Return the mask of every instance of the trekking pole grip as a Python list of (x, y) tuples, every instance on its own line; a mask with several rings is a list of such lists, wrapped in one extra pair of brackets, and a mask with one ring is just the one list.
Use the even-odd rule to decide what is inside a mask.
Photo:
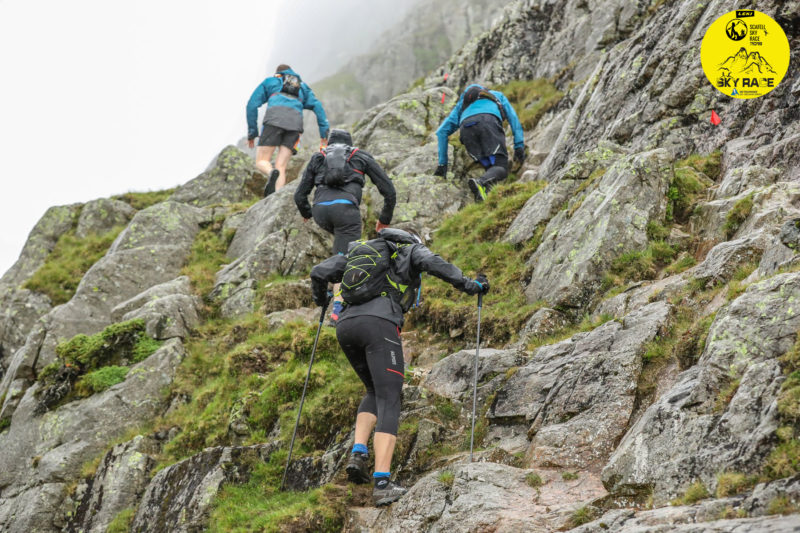
[(320, 323), (324, 322), (324, 319), (328, 308), (333, 297), (333, 294), (329, 292), (327, 296), (326, 300), (324, 304), (321, 308), (320, 321)]

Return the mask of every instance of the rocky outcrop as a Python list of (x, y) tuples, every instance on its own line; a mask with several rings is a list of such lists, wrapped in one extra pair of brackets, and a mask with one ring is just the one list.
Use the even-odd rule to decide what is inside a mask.
[(369, 52), (352, 59), (337, 73), (313, 84), (314, 91), (325, 105), (326, 113), (333, 124), (350, 124), (363, 110), (385, 102), (405, 89), (415, 81), (440, 65), (469, 40), (487, 30), (502, 14), (502, 8), (509, 0), (494, 1), (478, 0), (457, 1), (453, 0), (422, 0), (415, 5), (408, 14), (391, 29), (381, 36)]
[(307, 271), (315, 264), (331, 255), (332, 236), (310, 221), (305, 224), (294, 203), (293, 196), (297, 183), (295, 182), (255, 204), (247, 211), (228, 249), (228, 256), (233, 261), (217, 273), (215, 287), (210, 296), (222, 302), (224, 316), (230, 317), (252, 312), (255, 298), (255, 283), (275, 274), (288, 275)]
[(94, 476), (86, 487), (79, 487), (78, 491), (83, 491), (83, 498), (77, 498), (80, 502), (70, 521), (70, 529), (89, 533), (104, 533), (117, 515), (124, 510), (135, 508), (149, 481), (149, 475), (156, 462), (151, 455), (158, 447), (148, 438), (139, 435), (130, 441), (117, 445), (105, 455)]
[[(118, 236), (105, 256), (95, 263), (83, 277), (72, 299), (48, 313), (29, 334), (24, 346), (10, 359), (7, 372), (0, 383), (0, 395), (5, 394), (13, 380), (33, 380), (40, 369), (55, 360), (55, 347), (62, 340), (70, 338), (77, 334), (94, 334), (112, 322), (111, 311), (117, 305), (140, 293), (145, 289), (176, 278), (185, 262), (201, 223), (207, 220), (208, 211), (174, 202), (163, 202), (138, 212), (123, 232)], [(1, 417), (8, 417), (13, 409), (4, 405)]]
[(477, 532), (490, 530), (499, 531), (553, 531), (565, 525), (567, 518), (576, 505), (571, 502), (591, 499), (603, 491), (596, 482), (565, 483), (554, 475), (543, 472), (539, 473), (494, 463), (452, 464), (447, 470), (432, 472), (415, 484), (404, 497), (387, 510), (371, 516), (367, 513), (352, 517), (351, 527), (361, 522), (363, 531), (368, 530), (385, 532), (418, 531), (422, 532), (451, 531)]
[(531, 441), (527, 451), (527, 461), (532, 466), (546, 466), (566, 468), (597, 468), (602, 466), (626, 430), (634, 408), (637, 381), (641, 370), (644, 345), (663, 332), (670, 314), (670, 305), (658, 301), (618, 321), (610, 321), (588, 333), (580, 333), (565, 341), (539, 348), (528, 361), (509, 377), (500, 389), (487, 414), (490, 421), (496, 423), (522, 421), (528, 425), (528, 435)]
[(65, 499), (68, 480), (76, 479), (83, 464), (92, 459), (106, 447), (107, 443), (120, 436), (129, 428), (149, 421), (166, 410), (162, 390), (171, 384), (176, 369), (184, 357), (184, 349), (180, 341), (176, 339), (167, 342), (146, 360), (133, 366), (124, 381), (84, 400), (70, 402), (41, 416), (35, 416), (37, 384), (28, 388), (13, 417), (8, 431), (0, 434), (0, 446), (3, 450), (0, 460), (0, 486), (3, 490), (0, 500), (0, 527), (12, 531), (49, 531), (60, 527), (59, 521), (66, 513), (59, 513), (63, 505), (70, 505)]
[(190, 332), (199, 324), (199, 310), (203, 304), (200, 298), (193, 294), (188, 277), (182, 276), (169, 282), (154, 286), (133, 298), (114, 307), (111, 312), (112, 320), (119, 322), (140, 318), (145, 321), (147, 335), (155, 339), (164, 340), (177, 337), (184, 339), (188, 337)]
[[(651, 406), (624, 438), (603, 471), (603, 479), (609, 490), (623, 492), (630, 488), (653, 487), (655, 500), (661, 502), (676, 496), (695, 480), (702, 480), (712, 491), (716, 486), (716, 473), (727, 470), (751, 473), (759, 470), (763, 460), (775, 444), (775, 431), (778, 426), (776, 399), (784, 378), (777, 358), (791, 349), (800, 325), (800, 319), (790, 303), (800, 296), (800, 274), (783, 274), (750, 286), (745, 293), (718, 314), (710, 329), (706, 347), (696, 366), (682, 373), (677, 383)], [(725, 389), (732, 395), (727, 402)]]
[(162, 470), (152, 479), (143, 496), (130, 530), (137, 533), (150, 532), (157, 533), (190, 532), (202, 530), (206, 525), (214, 498), (225, 482), (233, 482), (243, 483), (247, 481), (254, 461), (267, 461), (273, 449), (268, 445), (245, 447), (217, 447), (211, 448)]
[(228, 146), (218, 155), (213, 164), (209, 169), (176, 190), (169, 200), (201, 207), (222, 204), (233, 204), (261, 197), (266, 183), (266, 176), (256, 169), (251, 158), (233, 146)]
[(100, 199), (88, 202), (83, 207), (77, 222), (76, 233), (76, 237), (80, 238), (84, 238), (92, 234), (103, 234), (115, 227), (127, 225), (136, 212), (136, 210), (128, 204), (119, 200), (107, 199)]
[(648, 243), (647, 226), (649, 222), (663, 220), (666, 204), (666, 192), (672, 178), (671, 159), (665, 150), (658, 150), (624, 158), (614, 164), (599, 178), (596, 187), (588, 187), (585, 195), (574, 198), (566, 208), (553, 217), (544, 229), (543, 241), (528, 262), (534, 270), (525, 293), (530, 302), (543, 300), (552, 306), (571, 308), (582, 308), (598, 290), (602, 274), (608, 270), (614, 260), (624, 253), (644, 249)]

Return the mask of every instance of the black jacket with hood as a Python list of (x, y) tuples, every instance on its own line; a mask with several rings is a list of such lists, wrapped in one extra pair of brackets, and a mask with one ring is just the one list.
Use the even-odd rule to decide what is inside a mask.
[[(426, 272), (447, 282), (462, 291), (477, 293), (475, 289), (476, 282), (465, 276), (461, 270), (431, 251), (421, 243), (415, 243), (398, 247), (392, 272), (401, 277), (401, 283), (410, 284), (419, 279), (421, 273)], [(345, 304), (343, 310), (339, 315), (339, 321), (366, 315), (387, 319), (401, 328), (404, 322), (403, 309), (395, 294), (390, 293), (385, 296), (379, 295), (365, 303), (357, 305)], [(336, 255), (315, 266), (311, 271), (312, 291), (315, 302), (320, 305), (324, 303), (329, 283), (340, 283), (347, 263), (347, 257), (343, 255)], [(399, 229), (385, 229), (378, 233), (380, 237), (395, 242), (408, 242), (405, 237), (411, 235)]]
[[(352, 201), (356, 206), (360, 205), (362, 197), (362, 190), (366, 182), (364, 176), (368, 176), (376, 186), (384, 199), (384, 204), (378, 218), (383, 225), (391, 223), (394, 208), (396, 201), (396, 194), (394, 186), (390, 178), (370, 154), (359, 149), (355, 149), (347, 165), (350, 172), (346, 185), (340, 187), (330, 187), (325, 184), (325, 174), (326, 168), (325, 155), (319, 151), (311, 157), (300, 183), (295, 192), (294, 199), (300, 213), (306, 219), (312, 218), (312, 209), (307, 198), (309, 194), (315, 186), (314, 204), (341, 199)], [(350, 134), (343, 130), (333, 129), (330, 134), (329, 145), (339, 143), (353, 146)]]

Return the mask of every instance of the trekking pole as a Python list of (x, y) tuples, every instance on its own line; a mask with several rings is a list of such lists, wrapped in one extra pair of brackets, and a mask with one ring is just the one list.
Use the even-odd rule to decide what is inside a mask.
[(290, 448), (280, 488), (281, 492), (285, 489), (285, 484), (294, 444), (304, 401), (317, 346), (327, 309), (333, 295), (329, 295), (324, 305), (321, 310), (319, 325), (314, 342), (312, 350), (311, 357), (301, 397), (301, 400), (293, 433), (291, 441)]
[(480, 343), (480, 329), (481, 317), (482, 299), (483, 293), (478, 293), (478, 300), (477, 331), (477, 341), (474, 364), (473, 387), (473, 397), (472, 422), (470, 444), (470, 463), (473, 462), (473, 453), (474, 435), (476, 411), (477, 399), (477, 384), (478, 362)]

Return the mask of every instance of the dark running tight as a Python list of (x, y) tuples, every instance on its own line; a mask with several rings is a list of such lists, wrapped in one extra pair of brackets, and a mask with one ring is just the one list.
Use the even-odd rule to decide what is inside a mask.
[(404, 380), (404, 365), (402, 347), (397, 326), (388, 320), (372, 316), (357, 316), (339, 321), (336, 330), (338, 340), (347, 358), (366, 388), (366, 393), (359, 406), (358, 413), (367, 412), (375, 415), (378, 419), (375, 431), (397, 435), (401, 403), (401, 391)]

